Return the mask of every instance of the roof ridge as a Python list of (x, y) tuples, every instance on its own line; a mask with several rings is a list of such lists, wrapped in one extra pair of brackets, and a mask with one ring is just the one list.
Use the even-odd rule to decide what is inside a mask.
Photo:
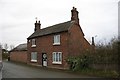
[(72, 21), (70, 19), (69, 21), (58, 23), (47, 27), (40, 29), (43, 30), (47, 28), (51, 28), (50, 27), (54, 26), (65, 23), (70, 22)]
[(61, 32), (68, 31), (68, 30), (71, 25), (72, 24), (74, 23), (70, 21), (72, 20), (68, 21), (56, 24), (45, 28), (38, 30), (40, 31), (36, 31), (26, 39), (32, 38), (39, 37), (37, 36), (42, 36), (50, 34), (57, 33)]

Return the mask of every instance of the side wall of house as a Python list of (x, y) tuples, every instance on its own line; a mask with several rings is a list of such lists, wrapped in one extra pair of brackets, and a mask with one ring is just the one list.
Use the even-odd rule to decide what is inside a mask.
[(83, 33), (82, 35), (82, 31), (79, 26), (74, 24), (69, 30), (69, 55), (72, 56), (76, 56), (81, 54), (82, 52), (91, 48), (91, 46), (86, 39), (85, 40)]
[[(42, 53), (46, 53), (47, 55), (47, 65), (48, 67), (57, 68), (66, 68), (66, 57), (68, 53), (68, 40), (67, 42), (68, 38), (67, 36), (68, 36), (67, 32), (61, 32), (63, 33), (59, 33), (43, 36), (42, 36), (34, 39), (36, 39), (36, 47), (32, 48), (31, 46), (31, 42), (28, 43), (28, 60), (29, 62), (27, 63), (31, 63), (37, 65), (42, 65)], [(62, 64), (56, 64), (52, 63), (52, 53), (54, 52), (62, 52)], [(37, 52), (38, 53), (37, 58), (37, 63), (33, 62), (30, 61), (30, 56), (31, 52)], [(54, 35), (58, 35), (56, 34), (60, 34), (60, 45), (53, 45)]]
[(27, 63), (27, 51), (12, 51), (14, 52), (10, 52), (10, 60), (13, 61), (20, 62)]

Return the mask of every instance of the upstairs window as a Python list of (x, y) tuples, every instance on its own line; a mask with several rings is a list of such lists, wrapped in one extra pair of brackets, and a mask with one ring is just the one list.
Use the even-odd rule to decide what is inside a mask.
[(36, 40), (34, 39), (32, 39), (32, 47), (36, 47)]
[(53, 45), (60, 45), (60, 35), (54, 35), (54, 41)]

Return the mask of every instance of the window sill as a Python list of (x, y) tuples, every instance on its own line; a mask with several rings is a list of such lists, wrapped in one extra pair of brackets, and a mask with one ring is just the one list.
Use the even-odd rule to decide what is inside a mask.
[(52, 62), (52, 64), (62, 64), (62, 62)]
[(60, 45), (60, 43), (55, 43), (52, 45)]
[(37, 62), (37, 60), (31, 60), (31, 62)]
[(32, 45), (31, 47), (36, 47), (36, 45)]

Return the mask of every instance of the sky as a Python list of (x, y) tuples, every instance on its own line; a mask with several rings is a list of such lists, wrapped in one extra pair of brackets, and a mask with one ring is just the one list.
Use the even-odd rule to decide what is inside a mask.
[(79, 15), (80, 25), (85, 35), (85, 37), (91, 44), (91, 37), (95, 37), (95, 43), (97, 43), (100, 41), (108, 41), (115, 36), (118, 36), (118, 1), (120, 0), (0, 0), (0, 43), (4, 44), (5, 43), (16, 46), (20, 44), (25, 43), (27, 42), (27, 38), (34, 32), (34, 24), (36, 20), (35, 18), (37, 17), (38, 21), (39, 19), (41, 23), (41, 28), (44, 28), (56, 24), (64, 22), (71, 20), (71, 10), (73, 6), (76, 7), (79, 13)]
[(118, 7), (118, 15), (119, 13), (118, 18), (118, 31), (119, 41), (120, 39), (120, 2), (119, 0)]

